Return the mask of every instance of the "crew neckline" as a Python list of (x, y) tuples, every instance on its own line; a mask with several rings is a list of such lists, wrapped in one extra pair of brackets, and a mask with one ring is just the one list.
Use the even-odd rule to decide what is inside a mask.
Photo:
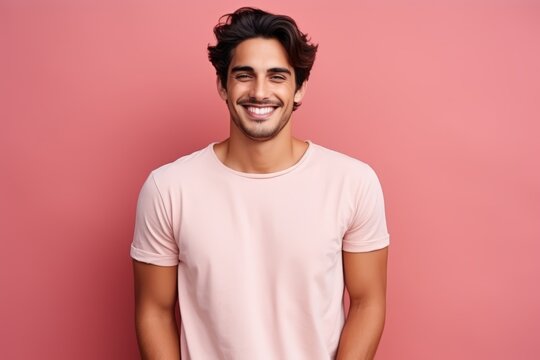
[(279, 171), (267, 173), (251, 173), (239, 171), (231, 168), (224, 164), (218, 157), (214, 150), (214, 145), (219, 142), (211, 142), (207, 147), (207, 151), (209, 151), (212, 157), (217, 164), (219, 168), (231, 174), (247, 178), (262, 179), (267, 178), (271, 178), (284, 175), (292, 171), (301, 166), (305, 162), (312, 152), (315, 144), (310, 140), (304, 140), (308, 145), (307, 149), (306, 149), (301, 157), (296, 163), (289, 167), (285, 169)]

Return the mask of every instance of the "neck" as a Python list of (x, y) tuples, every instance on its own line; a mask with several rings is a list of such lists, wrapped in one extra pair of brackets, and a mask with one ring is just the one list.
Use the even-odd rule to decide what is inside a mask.
[(231, 131), (231, 136), (222, 142), (215, 145), (214, 150), (219, 159), (227, 166), (235, 170), (248, 173), (269, 173), (284, 170), (294, 165), (302, 157), (308, 146), (307, 142), (294, 138), (284, 127), (279, 135), (269, 140), (263, 141), (256, 141), (234, 131)]

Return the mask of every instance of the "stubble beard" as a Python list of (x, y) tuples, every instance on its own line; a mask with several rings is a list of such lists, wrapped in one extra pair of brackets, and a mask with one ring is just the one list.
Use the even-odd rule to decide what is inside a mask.
[[(274, 128), (268, 128), (264, 123), (270, 120), (264, 120), (259, 124), (255, 121), (247, 119), (245, 120), (241, 119), (240, 115), (231, 113), (231, 118), (233, 122), (236, 126), (244, 135), (252, 140), (257, 141), (266, 141), (271, 139), (277, 136), (281, 131), (288, 123), (292, 115), (292, 109), (288, 113), (284, 113), (279, 121)], [(246, 126), (246, 122), (252, 122), (257, 125), (250, 127)]]

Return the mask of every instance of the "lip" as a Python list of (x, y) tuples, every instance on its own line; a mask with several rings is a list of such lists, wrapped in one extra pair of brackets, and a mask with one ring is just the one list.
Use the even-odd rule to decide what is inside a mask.
[[(277, 106), (273, 105), (266, 105), (266, 106), (247, 104), (243, 104), (245, 105), (241, 105), (244, 109), (245, 113), (247, 114), (249, 118), (256, 120), (265, 120), (271, 117), (277, 108)], [(265, 114), (257, 114), (249, 111), (247, 107), (264, 108), (270, 107), (274, 109), (270, 112)]]

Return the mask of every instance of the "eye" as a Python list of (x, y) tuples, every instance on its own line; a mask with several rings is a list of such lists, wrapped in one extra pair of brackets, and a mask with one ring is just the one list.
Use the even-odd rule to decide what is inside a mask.
[(246, 80), (252, 77), (248, 74), (244, 73), (240, 73), (240, 74), (235, 75), (235, 79), (239, 80), (243, 81), (241, 80)]
[(287, 79), (282, 75), (275, 75), (271, 76), (271, 78), (273, 81), (282, 82), (280, 81), (284, 81)]

